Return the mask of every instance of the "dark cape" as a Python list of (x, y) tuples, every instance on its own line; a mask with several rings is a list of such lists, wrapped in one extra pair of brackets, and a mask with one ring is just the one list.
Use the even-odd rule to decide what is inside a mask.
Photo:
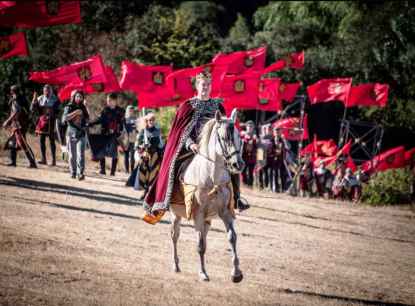
[[(194, 99), (182, 103), (178, 109), (169, 134), (159, 172), (157, 178), (150, 188), (143, 202), (143, 206), (147, 214), (150, 214), (159, 211), (164, 211), (169, 209), (170, 202), (176, 177), (176, 170), (178, 167), (178, 160), (180, 156), (185, 150), (185, 144), (191, 133), (194, 128), (203, 114), (201, 110), (204, 107), (200, 104), (207, 102)], [(219, 110), (224, 110), (221, 104), (221, 100), (209, 99), (209, 103)]]

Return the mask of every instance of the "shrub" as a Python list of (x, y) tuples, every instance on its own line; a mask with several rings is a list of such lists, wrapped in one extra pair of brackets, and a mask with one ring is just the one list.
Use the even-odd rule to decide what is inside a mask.
[(394, 169), (379, 173), (371, 178), (368, 184), (363, 185), (362, 202), (372, 205), (386, 205), (407, 204), (411, 202), (411, 192), (410, 188), (413, 177), (409, 169)]

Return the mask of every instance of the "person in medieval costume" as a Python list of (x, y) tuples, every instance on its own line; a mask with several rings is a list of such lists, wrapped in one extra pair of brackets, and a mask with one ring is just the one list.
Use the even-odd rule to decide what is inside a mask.
[(126, 147), (124, 153), (124, 165), (126, 173), (134, 172), (135, 164), (135, 159), (134, 155), (135, 147), (135, 142), (137, 137), (136, 128), (136, 124), (137, 118), (134, 113), (134, 106), (130, 105), (126, 107), (125, 118), (125, 126), (126, 138), (125, 145)]
[(262, 133), (260, 137), (260, 145), (266, 153), (266, 158), (262, 166), (259, 171), (259, 185), (260, 189), (272, 189), (272, 165), (274, 160), (275, 154), (275, 146), (274, 139), (272, 133), (271, 124), (267, 124), (262, 126)]
[[(181, 104), (177, 111), (169, 134), (160, 168), (159, 174), (149, 190), (144, 200), (143, 204), (146, 214), (143, 221), (153, 224), (159, 221), (163, 215), (165, 211), (169, 209), (171, 199), (175, 183), (178, 179), (177, 174), (181, 165), (199, 151), (198, 142), (198, 138), (205, 123), (214, 118), (216, 111), (219, 110), (224, 114), (224, 110), (220, 99), (214, 99), (210, 98), (211, 86), (211, 75), (207, 72), (202, 72), (196, 76), (196, 84), (197, 96)], [(232, 184), (234, 192), (235, 205), (241, 210), (249, 208), (249, 205), (242, 202), (240, 198), (239, 185), (239, 175), (232, 175)]]
[(311, 160), (311, 156), (306, 156), (300, 161), (300, 165), (301, 167), (299, 173), (299, 186), (300, 196), (303, 197), (307, 196), (311, 196), (312, 192), (313, 180), (314, 182), (313, 164)]
[(315, 180), (316, 184), (317, 192), (320, 197), (329, 197), (331, 193), (331, 189), (332, 185), (333, 177), (332, 173), (327, 169), (323, 160), (320, 160), (318, 166), (314, 171)]
[(274, 131), (274, 150), (273, 159), (271, 163), (271, 183), (272, 181), (271, 187), (273, 192), (285, 192), (287, 188), (287, 179), (288, 173), (286, 158), (288, 153), (290, 149), (290, 145), (281, 132), (277, 127)]
[(246, 130), (241, 133), (241, 139), (243, 143), (242, 157), (246, 165), (242, 174), (242, 179), (243, 183), (249, 186), (253, 186), (254, 178), (254, 171), (256, 163), (256, 153), (258, 140), (257, 136), (255, 132), (255, 123), (251, 120), (246, 123)]
[(22, 148), (29, 162), (29, 168), (37, 168), (33, 152), (26, 140), (26, 133), (28, 128), (29, 120), (28, 112), (29, 112), (27, 99), (22, 95), (20, 94), (18, 86), (14, 85), (10, 89), (10, 97), (9, 103), (11, 110), (10, 115), (7, 120), (3, 124), (3, 128), (10, 128), (11, 135), (7, 140), (4, 149), (9, 150), (10, 152), (10, 162), (7, 166), (17, 166), (17, 151)]
[(68, 125), (66, 132), (66, 140), (69, 156), (69, 166), (71, 178), (80, 180), (84, 180), (85, 158), (86, 134), (86, 128), (89, 118), (89, 114), (84, 102), (85, 99), (82, 91), (74, 90), (71, 94), (71, 98), (69, 104), (64, 109), (62, 120), (63, 123)]
[(145, 191), (139, 200), (143, 200), (147, 194), (148, 190), (158, 175), (163, 154), (164, 144), (162, 137), (160, 128), (156, 124), (155, 114), (151, 112), (144, 117), (144, 128), (141, 129), (137, 136), (135, 146), (139, 157), (138, 164), (127, 182), (127, 186), (132, 186), (138, 190), (141, 188)]
[(112, 160), (110, 173), (111, 177), (115, 175), (118, 159), (118, 147), (121, 143), (119, 139), (123, 130), (125, 127), (125, 110), (117, 105), (118, 96), (114, 93), (110, 93), (107, 97), (106, 107), (101, 112), (98, 118), (89, 123), (89, 127), (96, 125), (101, 125), (101, 136), (96, 140), (90, 138), (91, 151), (93, 151), (94, 159), (100, 161), (100, 174), (106, 175), (105, 157), (110, 157)]
[(56, 165), (56, 155), (55, 132), (56, 119), (59, 109), (60, 103), (57, 97), (53, 92), (51, 85), (46, 84), (43, 88), (43, 94), (39, 96), (34, 92), (33, 98), (31, 106), (31, 111), (38, 113), (39, 117), (36, 126), (35, 133), (40, 136), (40, 145), (42, 157), (38, 164), (47, 164), (46, 155), (46, 139), (48, 136), (50, 143), (52, 161), (51, 165), (54, 166)]

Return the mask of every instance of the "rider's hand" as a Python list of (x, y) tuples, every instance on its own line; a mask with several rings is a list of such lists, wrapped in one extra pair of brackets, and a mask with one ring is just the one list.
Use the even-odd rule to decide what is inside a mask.
[(198, 153), (199, 149), (199, 148), (198, 144), (191, 144), (189, 147), (192, 152), (197, 153)]

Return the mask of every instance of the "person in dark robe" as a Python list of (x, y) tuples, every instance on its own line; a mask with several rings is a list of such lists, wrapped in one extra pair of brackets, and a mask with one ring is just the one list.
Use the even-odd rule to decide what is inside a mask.
[(251, 120), (246, 123), (246, 130), (241, 133), (241, 139), (243, 143), (242, 157), (246, 165), (245, 169), (242, 173), (242, 182), (248, 186), (252, 187), (254, 182), (254, 171), (256, 163), (256, 154), (257, 148), (258, 138), (255, 132), (255, 123)]
[(35, 132), (40, 136), (40, 144), (42, 159), (37, 163), (42, 164), (47, 164), (46, 155), (46, 138), (49, 138), (50, 144), (52, 161), (51, 165), (56, 167), (56, 155), (55, 132), (56, 118), (59, 111), (60, 103), (57, 97), (53, 92), (51, 85), (46, 84), (43, 88), (43, 94), (39, 96), (34, 92), (33, 98), (31, 106), (31, 111), (38, 113), (39, 117), (37, 121)]
[[(198, 153), (198, 138), (205, 123), (214, 118), (216, 111), (218, 110), (225, 114), (221, 99), (214, 99), (210, 97), (211, 87), (211, 78), (209, 72), (202, 72), (196, 76), (196, 84), (197, 96), (181, 104), (177, 111), (170, 130), (165, 149), (158, 176), (150, 188), (144, 200), (143, 205), (146, 212), (143, 220), (151, 224), (154, 224), (160, 221), (165, 212), (169, 209), (171, 199), (174, 189), (175, 181), (178, 180), (177, 172), (183, 162), (187, 159)], [(240, 198), (239, 181), (239, 175), (231, 175), (235, 202), (239, 210), (248, 209), (249, 205), (242, 202)]]
[(6, 142), (4, 149), (9, 150), (10, 152), (10, 163), (7, 165), (16, 167), (17, 163), (17, 151), (22, 148), (29, 162), (29, 168), (37, 168), (35, 158), (32, 150), (26, 140), (26, 134), (29, 123), (29, 108), (27, 99), (21, 94), (17, 84), (10, 87), (10, 97), (9, 103), (11, 110), (10, 115), (3, 124), (3, 128), (9, 128), (11, 133)]
[[(106, 175), (106, 166), (105, 157), (110, 157), (112, 161), (111, 166), (110, 175), (114, 176), (116, 171), (118, 160), (118, 146), (122, 143), (118, 140), (125, 126), (125, 110), (117, 105), (117, 101), (118, 97), (116, 93), (112, 93), (107, 96), (107, 105), (101, 112), (98, 118), (90, 122), (87, 127), (91, 127), (97, 125), (101, 125), (101, 132), (100, 139), (105, 143), (94, 155), (94, 159), (99, 160), (100, 166), (100, 174)], [(91, 149), (95, 144), (91, 143)]]

